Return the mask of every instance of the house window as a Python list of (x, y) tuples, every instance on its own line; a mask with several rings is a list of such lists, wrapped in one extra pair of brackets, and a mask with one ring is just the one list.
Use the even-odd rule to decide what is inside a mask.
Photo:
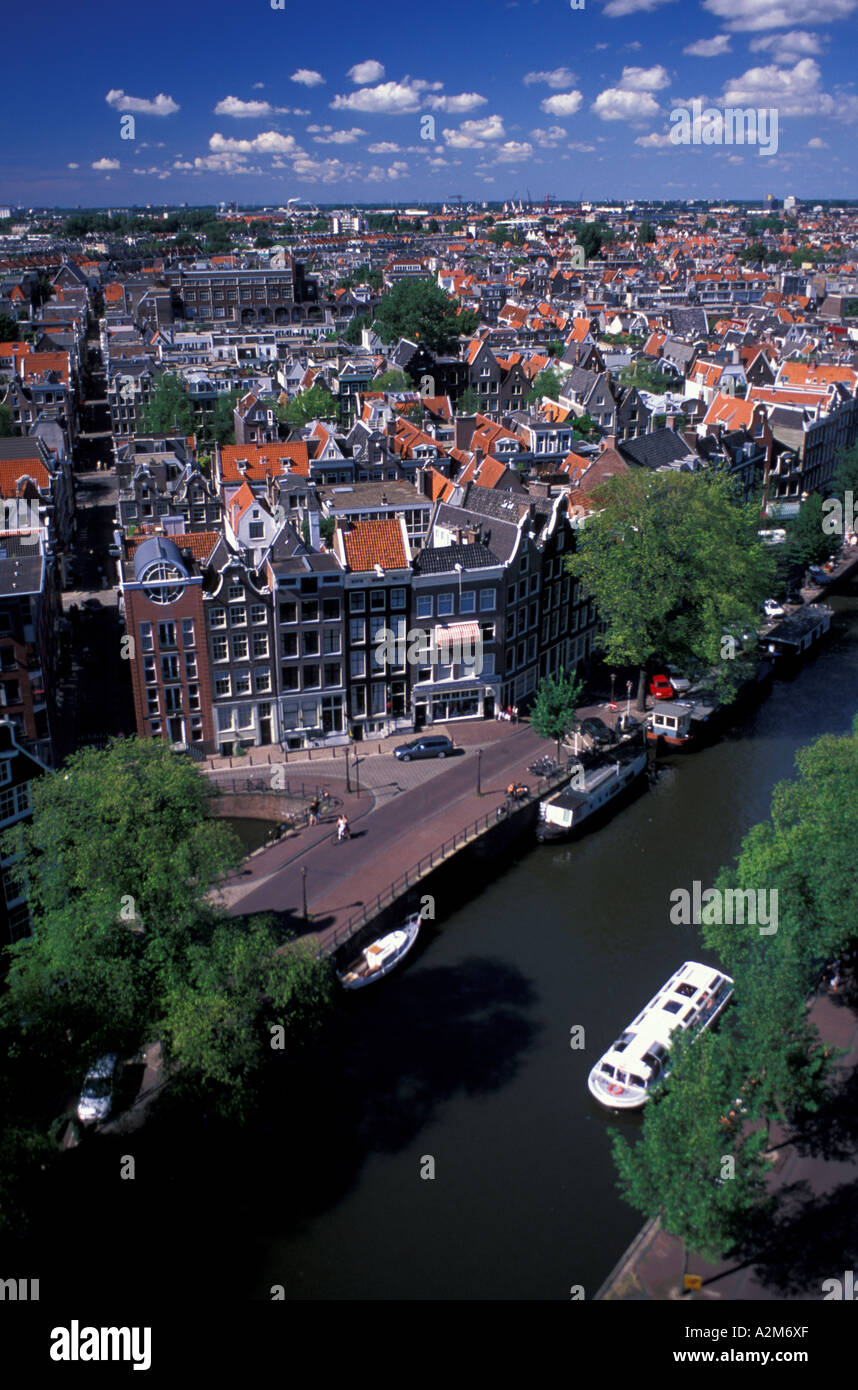
[(437, 612), (438, 617), (444, 617), (453, 615), (454, 611), (454, 598), (452, 594), (439, 594)]
[(264, 658), (268, 656), (268, 636), (266, 632), (260, 633), (258, 632), (253, 634), (253, 654), (254, 658)]
[(324, 684), (328, 687), (341, 685), (341, 667), (339, 663), (326, 663), (324, 666)]
[(251, 691), (251, 676), (249, 671), (237, 672), (235, 678), (235, 695), (249, 694)]
[(303, 651), (304, 655), (318, 655), (320, 650), (319, 633), (317, 630), (312, 630), (303, 633)]
[(293, 601), (288, 601), (280, 603), (280, 621), (282, 625), (297, 623), (297, 603)]
[(366, 653), (363, 651), (352, 651), (350, 655), (350, 673), (352, 679), (359, 679), (365, 677), (366, 673)]
[(143, 652), (151, 652), (154, 650), (153, 629), (152, 624), (148, 622), (140, 623), (141, 648)]
[(384, 682), (374, 682), (371, 687), (371, 714), (374, 716), (384, 715), (386, 712), (386, 688)]
[(495, 607), (495, 591), (492, 589), (481, 589), (479, 592), (479, 606), (481, 612), (490, 611), (494, 611)]
[(215, 607), (210, 610), (209, 621), (210, 628), (214, 629), (218, 628), (222, 628), (226, 626), (226, 609), (222, 607)]
[(324, 621), (331, 621), (338, 620), (340, 616), (340, 602), (339, 598), (324, 598), (322, 602), (322, 617)]
[(186, 618), (182, 620), (182, 640), (184, 648), (193, 648), (195, 644), (194, 619), (190, 618)]
[(175, 648), (177, 644), (176, 631), (176, 624), (173, 622), (160, 622), (158, 625), (158, 636), (159, 648), (162, 650), (166, 648)]
[(320, 669), (319, 664), (306, 664), (303, 669), (303, 686), (306, 690), (320, 687)]
[(155, 656), (146, 656), (144, 659), (144, 679), (146, 684), (157, 684), (157, 676), (155, 660)]
[(473, 614), (476, 610), (476, 596), (473, 591), (463, 592), (460, 596), (460, 614)]
[(297, 656), (298, 652), (298, 640), (297, 633), (283, 633), (281, 636), (281, 644), (282, 654), (284, 658), (292, 658)]
[(281, 684), (284, 691), (298, 690), (298, 671), (297, 667), (281, 667)]
[(229, 696), (231, 692), (231, 680), (229, 675), (220, 676), (215, 679), (215, 692), (216, 696), (221, 697)]
[(350, 641), (352, 645), (364, 643), (365, 639), (365, 621), (362, 619), (350, 619)]
[(406, 594), (407, 592), (405, 588), (393, 588), (390, 592), (390, 606), (392, 610), (404, 610), (406, 607)]
[(376, 589), (371, 591), (370, 600), (372, 610), (383, 610), (386, 606), (386, 593), (384, 589)]
[(266, 622), (266, 607), (262, 604), (252, 604), (250, 610), (250, 622), (256, 625)]
[(366, 597), (364, 591), (351, 591), (349, 605), (351, 613), (361, 613), (365, 611), (366, 605)]
[(192, 680), (196, 680), (198, 675), (197, 668), (196, 653), (187, 653), (185, 657), (185, 673), (186, 679)]
[(260, 522), (250, 522), (248, 530), (249, 539), (254, 540), (260, 540), (264, 538), (264, 523)]
[(307, 600), (302, 602), (301, 609), (302, 622), (315, 622), (319, 621), (319, 605), (318, 600)]
[(233, 584), (228, 587), (227, 596), (230, 602), (240, 601), (245, 599), (245, 592), (242, 584)]
[(248, 653), (248, 639), (246, 635), (237, 635), (232, 637), (232, 652), (234, 661), (243, 661), (247, 659)]
[(166, 655), (161, 657), (162, 677), (164, 681), (175, 681), (179, 679), (179, 660), (178, 655)]
[(241, 606), (234, 606), (229, 609), (230, 622), (232, 626), (245, 626), (247, 619), (246, 609)]
[(254, 682), (256, 693), (265, 693), (271, 690), (271, 679), (269, 670), (266, 668), (260, 668), (254, 672)]
[(422, 595), (417, 597), (417, 618), (429, 618), (433, 616), (433, 595)]
[(226, 636), (215, 636), (212, 640), (212, 652), (214, 661), (224, 661), (228, 659), (228, 646)]

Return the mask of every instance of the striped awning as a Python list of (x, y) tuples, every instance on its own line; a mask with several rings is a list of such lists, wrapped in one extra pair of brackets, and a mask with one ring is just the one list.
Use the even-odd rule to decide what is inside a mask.
[(445, 650), (455, 646), (461, 651), (475, 651), (481, 640), (480, 624), (475, 621), (445, 626), (436, 626), (434, 630), (434, 645), (440, 650)]

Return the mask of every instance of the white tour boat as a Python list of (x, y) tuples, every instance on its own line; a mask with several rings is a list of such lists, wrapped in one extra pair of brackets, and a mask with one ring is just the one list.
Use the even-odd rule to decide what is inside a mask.
[(583, 822), (605, 808), (631, 786), (647, 768), (647, 750), (642, 741), (631, 745), (620, 745), (604, 754), (586, 755), (572, 779), (565, 787), (540, 803), (536, 837), (541, 842), (570, 836), (580, 828)]
[(670, 978), (621, 1036), (603, 1055), (590, 1072), (588, 1082), (590, 1093), (601, 1103), (613, 1109), (638, 1109), (647, 1101), (653, 1088), (664, 1079), (669, 1069), (668, 1058), (671, 1036), (677, 1029), (701, 1032), (710, 1027), (725, 1009), (733, 993), (733, 979), (714, 967), (687, 960)]
[(404, 957), (415, 943), (419, 931), (421, 919), (419, 912), (407, 916), (403, 926), (375, 940), (343, 971), (338, 973), (339, 980), (345, 989), (359, 989), (387, 975)]

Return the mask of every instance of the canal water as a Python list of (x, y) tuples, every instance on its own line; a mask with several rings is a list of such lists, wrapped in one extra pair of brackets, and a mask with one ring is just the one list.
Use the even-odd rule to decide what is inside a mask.
[[(349, 999), (321, 1091), (347, 1118), (329, 1137), (343, 1145), (339, 1190), (282, 1225), (273, 1213), (251, 1290), (261, 1298), (278, 1282), (292, 1299), (568, 1299), (575, 1284), (591, 1299), (643, 1222), (617, 1195), (608, 1138), (616, 1125), (634, 1132), (639, 1118), (611, 1118), (590, 1097), (585, 1082), (592, 1063), (678, 964), (688, 958), (708, 958), (697, 928), (669, 924), (669, 894), (699, 878), (705, 888), (738, 850), (745, 831), (768, 814), (773, 786), (792, 773), (795, 750), (823, 732), (845, 733), (858, 707), (858, 592), (854, 587), (832, 602), (838, 612), (832, 640), (791, 680), (775, 680), (771, 696), (711, 749), (665, 761), (656, 783), (600, 830), (570, 846), (539, 846), (528, 852), (464, 907), (438, 901), (436, 922), (419, 956), (390, 979)], [(586, 1049), (570, 1048), (570, 1029), (584, 1026)]]
[[(497, 877), (478, 893), (464, 881), (423, 928), (419, 949), (399, 973), (363, 992), (342, 995), (324, 1043), (292, 1066), (272, 1065), (262, 1107), (242, 1124), (222, 1124), (182, 1092), (166, 1091), (147, 1124), (133, 1133), (88, 1138), (64, 1159), (34, 1208), (25, 1267), (43, 1272), (52, 1292), (107, 1297), (120, 1285), (127, 1296), (178, 1300), (269, 1299), (277, 1286), (288, 1299), (568, 1299), (574, 1285), (592, 1298), (643, 1222), (617, 1194), (608, 1140), (615, 1125), (633, 1134), (640, 1119), (610, 1117), (588, 1096), (586, 1074), (601, 1052), (683, 959), (705, 957), (697, 928), (669, 924), (669, 893), (699, 879), (705, 888), (736, 854), (745, 831), (768, 813), (774, 783), (792, 775), (795, 751), (824, 732), (846, 733), (858, 706), (858, 588), (832, 600), (838, 612), (830, 642), (791, 680), (775, 680), (770, 697), (712, 748), (663, 762), (657, 781), (601, 829), (571, 846), (535, 846), (497, 868)], [(79, 1235), (73, 1260), (58, 1235), (71, 1221)], [(116, 1181), (128, 1154), (136, 1160), (135, 1182)], [(586, 1048), (570, 1048), (570, 1029), (584, 1026)], [(92, 1212), (95, 1224), (82, 1234), (76, 1212)]]

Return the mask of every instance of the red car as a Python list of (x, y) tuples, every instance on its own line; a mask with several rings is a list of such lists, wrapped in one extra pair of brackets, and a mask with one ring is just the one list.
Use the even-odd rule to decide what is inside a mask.
[(649, 693), (657, 700), (665, 700), (675, 698), (676, 692), (672, 683), (666, 674), (661, 673), (653, 675), (650, 681), (649, 688)]

